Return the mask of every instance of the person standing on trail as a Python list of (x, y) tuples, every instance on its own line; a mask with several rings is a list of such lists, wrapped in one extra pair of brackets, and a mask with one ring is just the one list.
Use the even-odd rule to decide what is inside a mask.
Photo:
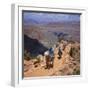
[(53, 67), (54, 57), (54, 48), (51, 47), (49, 50), (50, 59), (51, 61), (50, 60), (51, 64), (51, 67)]
[(59, 55), (58, 59), (60, 59), (62, 54), (61, 48), (59, 46), (58, 55)]
[(49, 49), (49, 53), (50, 57), (53, 57), (54, 55), (54, 51), (52, 47)]

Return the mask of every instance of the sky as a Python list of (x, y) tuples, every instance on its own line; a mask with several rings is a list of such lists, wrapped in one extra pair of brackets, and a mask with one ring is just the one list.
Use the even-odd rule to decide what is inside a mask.
[(23, 11), (23, 18), (24, 24), (28, 24), (30, 23), (34, 24), (32, 23), (37, 24), (47, 24), (51, 22), (79, 22), (80, 20), (80, 14), (76, 14), (66, 13), (55, 13), (41, 12), (35, 12), (27, 11)]

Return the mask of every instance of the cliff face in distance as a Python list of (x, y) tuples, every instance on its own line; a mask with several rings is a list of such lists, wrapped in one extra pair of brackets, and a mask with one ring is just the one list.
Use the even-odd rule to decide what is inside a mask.
[(60, 22), (62, 23), (58, 22), (50, 22), (52, 23), (42, 24), (36, 24), (24, 25), (24, 34), (33, 39), (36, 39), (40, 41), (44, 46), (49, 47), (50, 47), (57, 43), (57, 39), (58, 37), (62, 37), (62, 36), (66, 39), (74, 41), (76, 41), (80, 42), (80, 22), (71, 22), (65, 23), (67, 22)]
[(30, 52), (30, 55), (35, 56), (36, 56), (40, 54), (44, 54), (45, 51), (49, 49), (46, 47), (37, 40), (38, 39), (33, 39), (31, 38), (26, 35), (24, 35), (24, 50), (28, 50), (26, 51)]

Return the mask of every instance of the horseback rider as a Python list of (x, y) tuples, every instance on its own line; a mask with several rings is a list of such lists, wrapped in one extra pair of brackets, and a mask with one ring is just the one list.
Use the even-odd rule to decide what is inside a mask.
[(51, 47), (49, 50), (50, 59), (51, 63), (51, 67), (53, 67), (54, 57), (54, 48)]

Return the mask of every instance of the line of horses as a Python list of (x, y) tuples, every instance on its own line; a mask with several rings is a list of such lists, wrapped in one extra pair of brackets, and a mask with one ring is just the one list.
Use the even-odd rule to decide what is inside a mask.
[[(55, 48), (53, 48), (51, 47), (50, 49), (45, 52), (44, 53), (45, 58), (46, 62), (46, 69), (48, 69), (53, 68), (54, 63), (53, 65), (55, 56), (54, 54)], [(60, 59), (62, 54), (62, 52), (60, 48), (58, 48), (58, 59)]]

